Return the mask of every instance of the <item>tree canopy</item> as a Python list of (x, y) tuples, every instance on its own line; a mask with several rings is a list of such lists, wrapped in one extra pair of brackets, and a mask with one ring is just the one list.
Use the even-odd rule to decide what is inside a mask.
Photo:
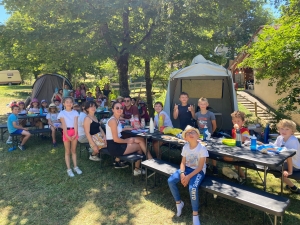
[(258, 41), (253, 43), (249, 46), (244, 47), (243, 49), (249, 56), (239, 65), (244, 67), (247, 66), (255, 69), (255, 76), (257, 80), (268, 79), (269, 81), (269, 86), (276, 85), (276, 92), (280, 95), (283, 93), (287, 93), (286, 97), (281, 98), (278, 102), (280, 106), (279, 110), (283, 112), (291, 111), (295, 111), (300, 103), (300, 42), (300, 0), (291, 0), (290, 5), (282, 8), (282, 15), (274, 25), (268, 26), (264, 26), (262, 33), (258, 37)]
[(70, 79), (85, 76), (85, 73), (101, 73), (101, 64), (109, 59), (114, 61), (118, 70), (121, 96), (129, 94), (128, 83), (128, 74), (130, 58), (132, 56), (148, 61), (155, 60), (154, 65), (168, 67), (173, 62), (179, 61), (183, 64), (188, 64), (193, 57), (200, 53), (207, 57), (212, 54), (214, 47), (219, 43), (229, 44), (235, 48), (242, 43), (241, 38), (246, 39), (256, 30), (256, 26), (270, 22), (270, 15), (262, 9), (262, 4), (246, 0), (151, 0), (147, 1), (141, 0), (76, 0), (65, 1), (49, 0), (2, 0), (6, 8), (14, 13), (1, 32), (2, 59), (4, 65), (38, 73), (42, 71), (53, 72), (63, 71)]

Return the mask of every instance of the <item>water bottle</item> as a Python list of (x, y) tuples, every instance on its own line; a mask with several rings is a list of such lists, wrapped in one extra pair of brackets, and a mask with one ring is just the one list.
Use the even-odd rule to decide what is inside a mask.
[(56, 86), (54, 93), (58, 93), (58, 88)]
[(269, 137), (268, 139), (270, 131), (270, 129), (269, 124), (267, 124), (265, 129), (264, 132), (264, 138), (263, 142), (266, 144), (270, 143), (268, 141)]
[(141, 128), (144, 129), (145, 127), (145, 119), (143, 118), (141, 118)]
[(150, 119), (150, 125), (149, 130), (150, 128), (150, 133), (154, 133), (154, 124), (152, 116)]
[(206, 125), (205, 124), (203, 131), (203, 141), (207, 141), (207, 133), (208, 129)]
[(41, 116), (42, 114), (43, 116), (43, 111), (42, 106), (39, 111)]
[(134, 127), (134, 118), (132, 114), (132, 117), (130, 119), (130, 124), (133, 129)]
[(250, 148), (252, 151), (256, 151), (257, 139), (255, 135), (253, 133), (253, 136), (251, 136), (251, 143)]
[(164, 123), (162, 115), (159, 116), (158, 127), (159, 132), (160, 131), (162, 126), (163, 126)]
[(239, 129), (237, 129), (236, 132), (236, 146), (238, 147), (242, 147), (242, 139), (241, 134)]

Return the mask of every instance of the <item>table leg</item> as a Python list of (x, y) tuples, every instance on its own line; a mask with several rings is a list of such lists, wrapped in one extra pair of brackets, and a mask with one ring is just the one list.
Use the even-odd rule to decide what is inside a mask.
[(284, 168), (284, 162), (282, 165), (282, 169), (281, 174), (282, 172), (281, 183), (281, 196), (283, 193), (283, 184), (284, 174), (283, 176)]
[(148, 158), (148, 140), (147, 136), (145, 141), (146, 149), (146, 161)]
[(2, 127), (1, 129), (1, 139), (3, 142), (4, 138), (4, 132)]
[(266, 182), (267, 172), (267, 166), (264, 166), (264, 182), (263, 183), (264, 187), (264, 191), (266, 191), (266, 186), (267, 180)]

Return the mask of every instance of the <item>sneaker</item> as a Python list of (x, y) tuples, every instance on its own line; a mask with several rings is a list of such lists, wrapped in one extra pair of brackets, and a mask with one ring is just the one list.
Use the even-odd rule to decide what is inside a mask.
[(295, 186), (295, 189), (290, 188), (287, 184), (286, 186), (286, 190), (287, 189), (294, 193), (300, 194), (300, 189), (299, 188)]
[(212, 172), (213, 170), (213, 175), (218, 175), (218, 168), (215, 166), (213, 166)]
[(78, 168), (80, 167), (75, 167), (74, 170), (78, 175), (82, 174), (82, 171)]
[(121, 169), (129, 167), (128, 166), (128, 165), (121, 162), (115, 162), (114, 167), (116, 169)]
[(6, 142), (6, 144), (12, 144), (12, 140), (11, 136), (9, 136)]
[(53, 143), (53, 147), (56, 148), (57, 147), (57, 143), (55, 143), (57, 142)]
[(68, 169), (67, 172), (69, 177), (74, 177), (74, 174), (71, 169)]
[(20, 143), (18, 146), (20, 150), (24, 151), (25, 150), (25, 146), (24, 145), (20, 145)]
[(141, 169), (135, 169), (134, 172), (134, 176), (139, 176), (137, 175), (145, 174), (145, 170)]
[(96, 155), (90, 155), (89, 159), (93, 161), (100, 161), (101, 159)]

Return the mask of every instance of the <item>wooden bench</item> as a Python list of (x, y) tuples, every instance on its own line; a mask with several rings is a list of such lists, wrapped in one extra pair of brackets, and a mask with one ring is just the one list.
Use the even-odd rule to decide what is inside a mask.
[[(33, 129), (27, 130), (31, 133), (30, 134), (34, 135), (38, 135), (42, 133), (45, 134), (43, 133), (47, 133), (51, 135), (51, 129), (47, 128), (42, 128), (44, 129)], [(23, 136), (20, 134), (9, 134), (12, 138), (12, 146), (13, 148), (18, 146), (18, 137)], [(51, 143), (52, 145), (52, 140)]]
[[(284, 197), (265, 192), (261, 190), (250, 187), (229, 181), (214, 176), (210, 176), (206, 175), (205, 179), (203, 181), (200, 186), (200, 188), (208, 193), (214, 194), (230, 200), (250, 207), (258, 210), (262, 211), (268, 215), (274, 215), (274, 225), (277, 225), (278, 221), (277, 217), (280, 217), (281, 225), (282, 223), (283, 216), (286, 209), (290, 203), (289, 199)], [(161, 174), (168, 177), (172, 174), (179, 169), (179, 165), (172, 164), (168, 162), (161, 160), (147, 160), (142, 162), (142, 166), (146, 168), (146, 191), (147, 189), (147, 179), (157, 173)], [(148, 177), (148, 169), (155, 171)]]
[(0, 124), (0, 132), (2, 142), (4, 139), (4, 134), (8, 131), (7, 124)]

